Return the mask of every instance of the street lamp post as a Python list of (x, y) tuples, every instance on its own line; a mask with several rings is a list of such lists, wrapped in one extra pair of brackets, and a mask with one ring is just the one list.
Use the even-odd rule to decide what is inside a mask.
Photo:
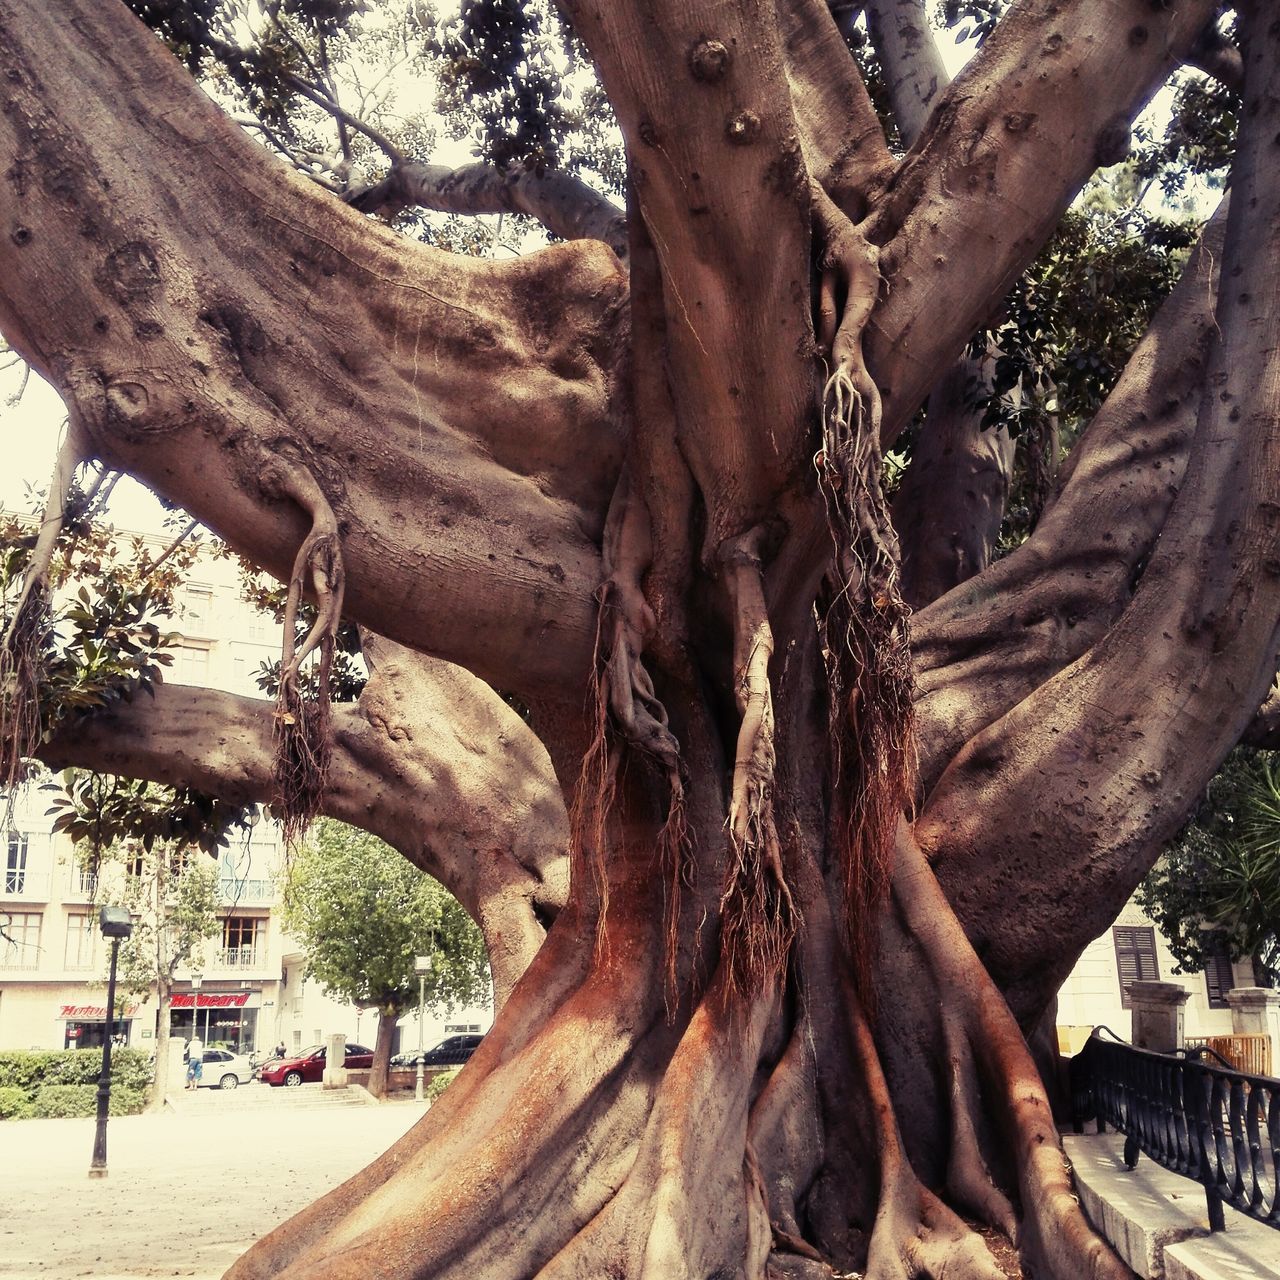
[(100, 928), (103, 935), (112, 941), (102, 1062), (98, 1084), (95, 1137), (89, 1174), (93, 1179), (107, 1176), (106, 1140), (109, 1109), (112, 1036), (115, 1019), (115, 996), (118, 952), (121, 939), (129, 937), (132, 931), (132, 917), (126, 908), (103, 906), (100, 910)]
[[(192, 1068), (190, 1064), (190, 1045), (199, 1038), (198, 1021), (198, 1001), (199, 991), (202, 985), (203, 975), (198, 971), (193, 971), (190, 976), (190, 982), (192, 993), (192, 1009), (193, 1025), (191, 1039), (188, 1043), (188, 1077), (191, 1078)], [(198, 1080), (194, 1082), (198, 1085)]]
[(432, 956), (415, 956), (415, 971), (419, 979), (418, 1048), (415, 1090), (415, 1100), (424, 1101), (423, 1028), (425, 995), (425, 980), (432, 970)]

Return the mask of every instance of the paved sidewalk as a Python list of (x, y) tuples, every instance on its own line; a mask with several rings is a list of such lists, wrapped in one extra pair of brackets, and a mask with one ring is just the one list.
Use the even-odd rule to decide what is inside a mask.
[(0, 1276), (8, 1280), (64, 1280), (88, 1275), (103, 1280), (139, 1280), (144, 1277), (175, 1276), (214, 1280), (257, 1238), (362, 1167), (388, 1147), (422, 1114), (422, 1105), (410, 1102), (310, 1110), (295, 1107), (236, 1109), (234, 1092), (200, 1114), (168, 1114), (111, 1119), (108, 1131), (108, 1178), (92, 1181), (87, 1175), (93, 1140), (92, 1120), (36, 1120), (0, 1123)]

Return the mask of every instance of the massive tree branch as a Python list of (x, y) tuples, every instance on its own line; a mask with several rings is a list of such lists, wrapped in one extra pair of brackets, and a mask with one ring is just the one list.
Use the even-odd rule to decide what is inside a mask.
[(926, 793), (962, 746), (1099, 640), (1129, 603), (1177, 493), (1191, 441), (1214, 324), (1213, 310), (1226, 218), (1225, 206), (1208, 224), (1175, 289), (1161, 307), (1112, 392), (1073, 451), (1064, 474), (1062, 492), (1025, 544), (917, 614), (912, 632), (918, 681), (917, 713), (921, 747), (921, 782)]
[[(1280, 278), (1265, 268), (1280, 250), (1280, 169), (1271, 158), (1280, 118), (1280, 28), (1259, 18), (1245, 38), (1246, 83), (1221, 279), (1248, 283), (1219, 291), (1216, 340), (1210, 357), (1186, 477), (1133, 601), (1105, 639), (967, 745), (935, 786), (918, 827), (922, 843), (936, 857), (939, 874), (983, 959), (1024, 1019), (1034, 1019), (1085, 945), (1108, 923), (1116, 904), (1131, 892), (1251, 719), (1274, 678), (1280, 622), (1280, 516), (1274, 498), (1280, 479), (1280, 346)], [(1042, 798), (1035, 819), (1028, 823), (1025, 800), (1033, 785)]]
[(564, 240), (597, 239), (608, 245), (621, 260), (628, 255), (626, 220), (622, 209), (573, 175), (559, 171), (540, 172), (520, 167), (503, 168), (479, 162), (457, 168), (441, 165), (408, 162), (395, 165), (381, 182), (348, 193), (344, 199), (360, 212), (392, 215), (409, 206), (468, 215), (508, 213), (526, 214), (543, 224), (554, 235)]
[[(567, 893), (567, 818), (548, 759), (531, 731), (486, 685), (458, 668), (410, 652), (378, 638), (368, 638), (375, 669), (358, 703), (333, 708), (333, 753), (321, 812), (376, 834), (442, 883), (480, 925), (488, 949), (497, 999), (501, 1005), (541, 944), (544, 928), (563, 906)], [(272, 703), (207, 689), (159, 684), (154, 693), (71, 722), (38, 752), (50, 767), (78, 766), (198, 789), (237, 802), (269, 802), (274, 794)]]
[[(0, 239), (0, 328), (70, 401), (98, 451), (190, 510), (252, 560), (284, 579), (306, 528), (293, 504), (264, 494), (258, 480), (273, 457), (290, 456), (311, 470), (339, 521), (347, 571), (347, 611), (381, 632), (471, 665), (508, 689), (561, 692), (587, 668), (593, 629), (591, 593), (599, 573), (595, 541), (620, 455), (613, 399), (621, 372), (627, 283), (612, 252), (588, 240), (502, 263), (459, 257), (407, 242), (292, 174), (226, 119), (123, 5), (74, 0), (55, 11), (32, 0), (8, 0), (0, 10), (0, 68), (13, 96), (0, 124), (11, 227)], [(202, 163), (174, 166), (172, 155), (195, 153)]]
[[(1117, 162), (1127, 151), (1130, 119), (1183, 58), (1216, 10), (1216, 0), (1196, 0), (1155, 8), (1146, 0), (1084, 0), (1068, 9), (1049, 0), (1021, 0), (935, 106), (924, 133), (907, 156), (868, 224), (870, 237), (882, 246), (883, 296), (867, 330), (868, 363), (884, 398), (883, 437), (890, 442), (1049, 236), (1066, 206), (1097, 167)], [(1123, 30), (1128, 39), (1098, 39), (1094, 33)]]
[(778, 6), (785, 43), (786, 72), (791, 88), (792, 106), (800, 131), (807, 169), (838, 205), (858, 219), (888, 179), (894, 164), (880, 123), (856, 65), (824, 0), (788, 0)]

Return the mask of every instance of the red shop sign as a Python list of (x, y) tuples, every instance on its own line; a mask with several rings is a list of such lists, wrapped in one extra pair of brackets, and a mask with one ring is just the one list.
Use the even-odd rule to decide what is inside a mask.
[(197, 994), (189, 993), (175, 993), (171, 998), (171, 1007), (177, 1009), (188, 1009), (194, 1007), (207, 1009), (230, 1008), (238, 1008), (247, 1005), (250, 992), (218, 994), (201, 992)]

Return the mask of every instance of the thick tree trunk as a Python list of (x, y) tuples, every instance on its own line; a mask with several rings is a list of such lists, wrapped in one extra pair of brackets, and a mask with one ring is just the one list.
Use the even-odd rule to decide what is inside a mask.
[(171, 1004), (171, 986), (161, 980), (157, 990), (157, 1016), (155, 1036), (154, 1075), (148, 1094), (146, 1111), (153, 1113), (163, 1111), (166, 1103), (169, 1075), (169, 1058), (170, 1052), (169, 1035)]
[(397, 1021), (402, 1011), (393, 1005), (379, 1007), (376, 1037), (372, 1064), (367, 1089), (374, 1098), (381, 1099), (387, 1097), (391, 1054)]
[[(32, 0), (0, 0), (0, 69), (11, 96), (0, 123), (15, 229), (0, 239), (0, 327), (58, 383), (97, 448), (185, 502), (278, 574), (308, 573), (321, 539), (354, 618), (529, 697), (563, 782), (580, 773), (570, 833), (549, 814), (526, 855), (504, 840), (490, 881), (475, 779), (449, 775), (487, 705), (457, 692), (399, 703), (390, 658), (357, 709), (336, 714), (329, 799), (450, 872), (480, 918), (486, 886), (552, 867), (571, 843), (572, 884), (551, 930), (460, 1079), (390, 1153), (257, 1244), (229, 1273), (236, 1279), (816, 1276), (856, 1267), (874, 1280), (1000, 1274), (964, 1213), (1013, 1237), (1041, 1280), (1122, 1280), (1127, 1270), (1088, 1230), (1071, 1193), (1046, 1097), (1015, 1019), (1033, 1025), (1058, 975), (1133, 885), (1154, 847), (1261, 700), (1275, 663), (1276, 279), (1224, 294), (1213, 319), (1203, 258), (1094, 428), (1076, 472), (1024, 555), (987, 569), (922, 613), (920, 745), (927, 785), (915, 824), (909, 654), (878, 450), (909, 418), (1216, 7), (1210, 0), (1154, 7), (1145, 0), (1022, 1), (939, 103), (903, 163), (893, 169), (825, 3), (564, 5), (610, 92), (628, 148), (630, 278), (607, 249), (582, 242), (497, 266), (411, 248), (289, 177), (237, 136), (118, 8), (71, 0), (54, 16)], [(1248, 34), (1247, 107), (1222, 260), (1233, 281), (1276, 248), (1274, 34)], [(234, 703), (239, 728), (201, 768), (262, 775), (263, 709)], [(1023, 603), (1079, 591), (1083, 641), (1060, 607), (1042, 645), (1033, 613), (996, 628), (997, 585)], [(1113, 555), (1084, 494), (1071, 490), (1090, 466), (1125, 538)], [(111, 720), (159, 774), (161, 735), (123, 708)], [(409, 814), (445, 794), (463, 810), (424, 839)], [(1187, 454), (1189, 403), (1201, 416), (1176, 500), (1167, 477)], [(218, 161), (175, 168), (173, 148), (198, 146)], [(1006, 641), (1012, 670), (992, 681), (990, 656)], [(1150, 414), (1163, 369), (1176, 389)]]

